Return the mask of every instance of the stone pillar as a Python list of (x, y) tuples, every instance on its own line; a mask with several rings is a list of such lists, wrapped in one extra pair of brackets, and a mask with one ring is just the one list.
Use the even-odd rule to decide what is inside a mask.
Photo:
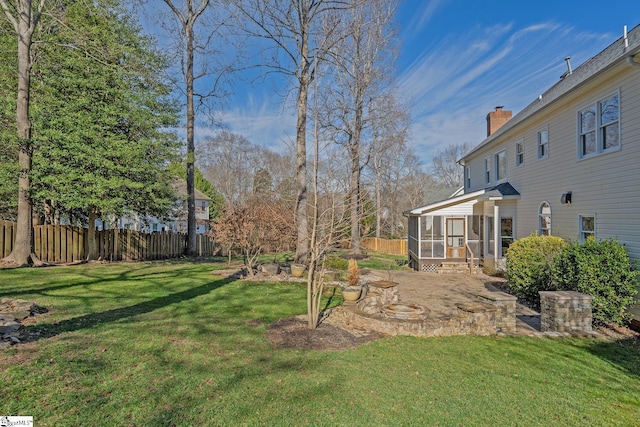
[(592, 330), (592, 297), (588, 295), (583, 294), (573, 291), (540, 291), (541, 315), (541, 331), (545, 332), (549, 331), (558, 332), (581, 333), (590, 333)]
[(501, 333), (516, 333), (516, 306), (517, 298), (514, 296), (504, 292), (491, 292), (486, 294), (479, 294), (478, 297), (484, 302), (493, 306), (497, 309), (496, 316), (496, 332)]

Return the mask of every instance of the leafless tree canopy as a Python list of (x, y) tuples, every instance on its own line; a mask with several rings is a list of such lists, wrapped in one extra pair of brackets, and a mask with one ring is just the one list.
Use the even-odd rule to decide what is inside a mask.
[(464, 168), (456, 162), (473, 147), (470, 143), (464, 143), (462, 144), (453, 144), (436, 151), (432, 158), (431, 170), (434, 180), (441, 185), (448, 187), (459, 187), (463, 185), (464, 177)]

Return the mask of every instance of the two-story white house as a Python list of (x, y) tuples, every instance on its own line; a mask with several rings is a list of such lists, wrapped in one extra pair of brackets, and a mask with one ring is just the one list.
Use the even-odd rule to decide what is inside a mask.
[(567, 61), (567, 71), (560, 80), (515, 116), (499, 107), (487, 116), (488, 137), (458, 161), (464, 168), (464, 192), (445, 200), (404, 212), (409, 221), (409, 263), (416, 270), (435, 271), (449, 261), (468, 262), (471, 254), (488, 265), (500, 268), (503, 264), (503, 253), (513, 240), (534, 233), (556, 235), (571, 241), (581, 241), (588, 236), (599, 238), (615, 238), (626, 246), (631, 257), (640, 260), (640, 26), (637, 26), (604, 50), (573, 70)]
[[(169, 218), (162, 219), (150, 216), (143, 217), (133, 214), (121, 217), (117, 222), (118, 229), (129, 229), (146, 233), (161, 232), (187, 233), (187, 211), (186, 202), (187, 196), (186, 181), (182, 180), (177, 180), (171, 185), (178, 197), (174, 204), (171, 214)], [(196, 234), (203, 234), (209, 230), (209, 209), (210, 197), (195, 188)]]

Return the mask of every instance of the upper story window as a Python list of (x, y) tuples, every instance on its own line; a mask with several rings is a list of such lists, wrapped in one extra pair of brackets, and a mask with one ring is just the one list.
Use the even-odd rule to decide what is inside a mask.
[(539, 218), (539, 235), (551, 235), (551, 209), (549, 203), (545, 201), (540, 205), (538, 214)]
[(465, 166), (464, 172), (465, 174), (465, 185), (468, 190), (471, 186), (470, 166)]
[(495, 177), (496, 181), (500, 181), (506, 179), (507, 175), (506, 153), (506, 149), (495, 154)]
[(516, 166), (521, 166), (524, 162), (524, 140), (520, 140), (515, 143), (516, 160)]
[(540, 159), (548, 157), (549, 149), (549, 138), (548, 129), (538, 131), (537, 137), (537, 148), (538, 158)]
[(578, 112), (578, 147), (579, 157), (582, 158), (617, 150), (620, 146), (620, 119), (619, 94), (615, 94), (588, 107)]
[(485, 164), (485, 183), (487, 184), (491, 182), (491, 163), (490, 158), (486, 158), (484, 162)]

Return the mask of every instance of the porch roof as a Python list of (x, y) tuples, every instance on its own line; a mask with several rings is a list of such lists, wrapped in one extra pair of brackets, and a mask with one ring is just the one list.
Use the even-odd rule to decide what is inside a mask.
[(424, 206), (408, 210), (403, 212), (403, 215), (408, 216), (417, 216), (436, 210), (475, 200), (479, 201), (520, 199), (520, 194), (512, 185), (507, 182), (505, 182), (498, 185), (474, 192), (468, 193), (453, 197)]

